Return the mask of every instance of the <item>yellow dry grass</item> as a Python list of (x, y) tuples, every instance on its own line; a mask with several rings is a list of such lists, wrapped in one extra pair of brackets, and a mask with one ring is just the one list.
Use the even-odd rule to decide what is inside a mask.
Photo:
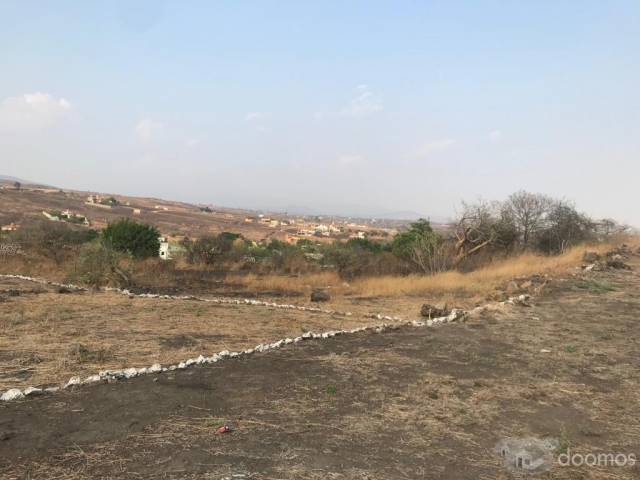
[[(0, 303), (0, 391), (9, 388), (63, 382), (75, 375), (86, 376), (106, 368), (116, 368), (148, 366), (156, 362), (164, 364), (175, 363), (200, 354), (210, 355), (221, 350), (241, 350), (262, 343), (299, 335), (303, 332), (353, 328), (369, 324), (373, 321), (356, 315), (347, 317), (262, 307), (227, 305), (186, 300), (163, 300), (143, 298), (131, 298), (113, 293), (59, 294), (48, 292), (37, 294), (31, 293), (9, 298)], [(30, 290), (39, 286), (28, 282), (0, 279), (0, 290), (9, 289)]]
[(516, 277), (524, 277), (537, 274), (561, 275), (581, 264), (583, 254), (587, 250), (605, 251), (609, 246), (600, 245), (588, 247), (576, 247), (559, 256), (542, 256), (528, 253), (493, 263), (483, 268), (467, 273), (452, 271), (445, 272), (430, 276), (411, 275), (404, 277), (384, 277), (363, 279), (354, 284), (354, 288), (362, 295), (379, 295), (383, 296), (410, 295), (430, 296), (443, 294), (466, 295), (484, 295), (489, 293), (497, 287)]
[(250, 290), (257, 291), (308, 291), (317, 287), (330, 287), (333, 293), (350, 295), (395, 297), (402, 296), (438, 296), (451, 297), (470, 296), (474, 297), (486, 295), (496, 288), (514, 278), (538, 274), (562, 275), (582, 263), (582, 257), (585, 251), (597, 251), (602, 253), (611, 248), (611, 244), (577, 246), (559, 256), (545, 256), (528, 253), (498, 261), (477, 270), (467, 273), (451, 271), (430, 275), (389, 276), (367, 277), (347, 283), (334, 272), (294, 276), (268, 275), (262, 276), (248, 275), (235, 280)]

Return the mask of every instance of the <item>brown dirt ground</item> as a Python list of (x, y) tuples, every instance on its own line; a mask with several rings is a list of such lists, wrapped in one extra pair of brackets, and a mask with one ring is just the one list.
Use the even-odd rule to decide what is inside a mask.
[[(464, 323), (421, 329), (405, 328), (387, 333), (338, 337), (321, 342), (311, 341), (273, 352), (172, 373), (76, 389), (45, 397), (0, 405), (0, 478), (128, 478), (199, 479), (245, 478), (278, 479), (400, 479), (411, 478), (474, 479), (514, 479), (491, 450), (497, 441), (507, 436), (550, 436), (558, 438), (575, 453), (607, 452), (640, 454), (640, 419), (637, 414), (637, 399), (640, 394), (638, 329), (640, 262), (636, 257), (633, 272), (603, 272), (559, 281), (531, 306), (485, 313)], [(555, 467), (541, 479), (639, 479), (639, 467)], [(235, 428), (232, 433), (216, 434), (216, 428), (227, 422)], [(224, 308), (225, 316), (235, 309)]]

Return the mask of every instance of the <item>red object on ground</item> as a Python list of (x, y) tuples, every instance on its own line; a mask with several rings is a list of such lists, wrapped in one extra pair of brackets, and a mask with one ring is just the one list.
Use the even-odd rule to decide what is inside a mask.
[(227, 425), (226, 425), (219, 427), (217, 430), (218, 433), (227, 433), (231, 431), (231, 428)]

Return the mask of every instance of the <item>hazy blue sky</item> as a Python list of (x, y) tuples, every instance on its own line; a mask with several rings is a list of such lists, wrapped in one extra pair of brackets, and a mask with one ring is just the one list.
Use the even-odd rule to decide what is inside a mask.
[(520, 188), (573, 199), (586, 212), (640, 225), (640, 90), (640, 1), (362, 1), (227, 1), (141, 1), (105, 2), (0, 0), (0, 173), (67, 187), (248, 207), (306, 206), (325, 212), (418, 211), (436, 218), (453, 214), (461, 199), (499, 199)]

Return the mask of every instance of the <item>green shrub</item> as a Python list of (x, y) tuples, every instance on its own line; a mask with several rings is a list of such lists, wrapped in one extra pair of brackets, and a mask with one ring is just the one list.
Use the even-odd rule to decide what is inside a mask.
[(71, 276), (73, 280), (94, 287), (99, 287), (108, 285), (122, 287), (127, 286), (130, 282), (130, 274), (127, 268), (122, 266), (124, 260), (123, 255), (99, 240), (95, 240), (81, 248), (75, 263), (73, 272)]
[(103, 231), (102, 236), (104, 243), (117, 251), (128, 254), (135, 258), (140, 259), (156, 256), (158, 255), (160, 245), (159, 240), (159, 231), (153, 226), (146, 224), (136, 222), (126, 218), (108, 225)]

